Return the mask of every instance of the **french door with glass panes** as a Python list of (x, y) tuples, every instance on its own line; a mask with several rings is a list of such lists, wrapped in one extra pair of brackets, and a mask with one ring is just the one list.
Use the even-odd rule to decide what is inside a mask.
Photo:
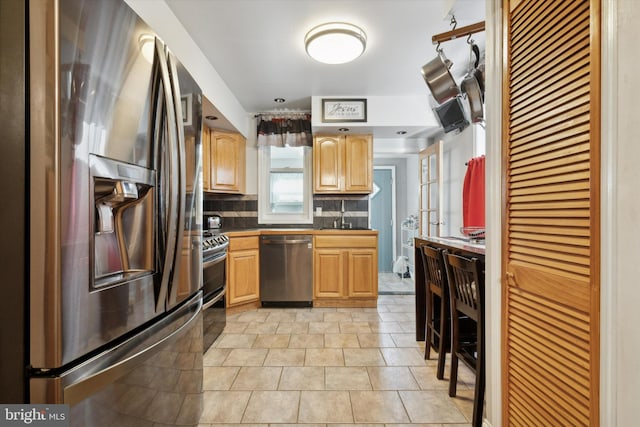
[(420, 229), (420, 235), (427, 236), (439, 237), (441, 232), (441, 227), (444, 223), (442, 213), (442, 141), (437, 141), (419, 153), (420, 171), (420, 203), (419, 207)]

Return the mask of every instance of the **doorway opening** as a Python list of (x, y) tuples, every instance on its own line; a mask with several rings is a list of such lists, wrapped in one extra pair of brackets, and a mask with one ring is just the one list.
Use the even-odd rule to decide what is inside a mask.
[(394, 263), (400, 253), (398, 249), (398, 223), (396, 219), (397, 190), (396, 165), (387, 165), (385, 166), (374, 166), (374, 176), (373, 191), (369, 198), (371, 228), (378, 230), (378, 293), (382, 295), (393, 295), (410, 294), (414, 292), (414, 286), (411, 278), (393, 273)]

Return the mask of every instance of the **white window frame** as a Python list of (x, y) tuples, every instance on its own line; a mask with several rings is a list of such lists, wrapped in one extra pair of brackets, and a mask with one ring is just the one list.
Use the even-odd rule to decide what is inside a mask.
[(270, 161), (271, 159), (269, 146), (258, 147), (258, 224), (313, 224), (313, 200), (312, 181), (313, 177), (312, 170), (312, 152), (311, 147), (304, 147), (303, 174), (303, 212), (298, 214), (288, 213), (273, 213), (270, 209), (271, 204), (270, 195)]

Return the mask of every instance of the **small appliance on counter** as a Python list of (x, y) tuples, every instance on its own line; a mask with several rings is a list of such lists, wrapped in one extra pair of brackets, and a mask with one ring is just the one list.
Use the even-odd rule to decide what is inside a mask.
[(222, 218), (220, 215), (214, 214), (216, 215), (209, 216), (207, 220), (209, 230), (218, 230), (222, 228)]

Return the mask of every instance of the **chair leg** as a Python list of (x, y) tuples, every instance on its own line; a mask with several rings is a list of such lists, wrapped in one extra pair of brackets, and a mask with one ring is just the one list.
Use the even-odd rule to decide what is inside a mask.
[(438, 350), (438, 358), (437, 371), (436, 375), (439, 380), (444, 379), (445, 359), (446, 361), (447, 344), (449, 337), (447, 321), (447, 314), (446, 305), (444, 302), (444, 298), (441, 297), (440, 311), (439, 328), (440, 328)]
[(481, 427), (482, 425), (484, 403), (485, 385), (485, 378), (484, 367), (477, 366), (478, 370), (476, 378), (476, 383), (474, 393), (474, 401), (472, 417), (472, 427)]
[(425, 350), (424, 357), (425, 361), (430, 359), (431, 341), (431, 337), (433, 333), (433, 331), (429, 323), (429, 322), (428, 318), (425, 325)]
[(476, 381), (474, 393), (474, 403), (472, 417), (472, 427), (481, 427), (482, 425), (486, 376), (485, 351), (485, 342), (483, 328), (483, 323), (482, 321), (478, 323), (478, 336), (477, 349), (478, 353), (476, 363)]
[(458, 359), (456, 354), (454, 350), (452, 350), (451, 355), (451, 367), (449, 383), (449, 397), (456, 397), (457, 387), (457, 381), (458, 363)]
[(432, 306), (432, 300), (433, 296), (427, 288), (426, 304), (425, 329), (425, 348), (424, 359), (429, 361), (432, 342), (433, 337), (432, 318), (433, 313)]

